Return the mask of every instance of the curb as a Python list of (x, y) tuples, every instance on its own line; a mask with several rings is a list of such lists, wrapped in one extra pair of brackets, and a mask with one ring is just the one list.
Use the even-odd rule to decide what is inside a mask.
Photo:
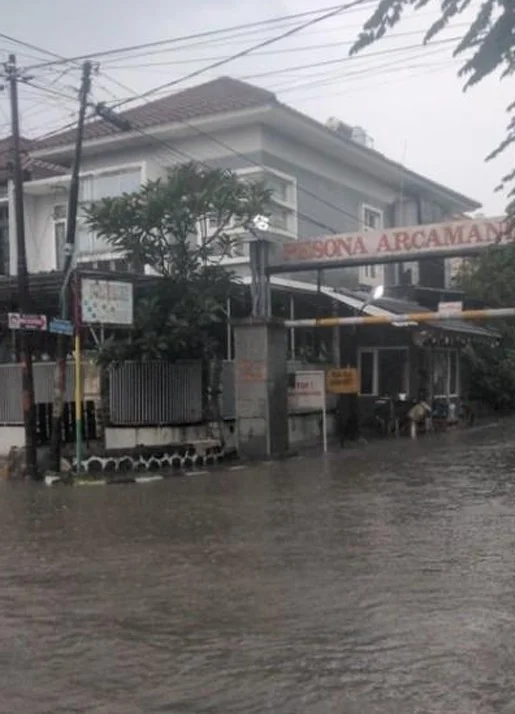
[(44, 482), (46, 486), (51, 487), (62, 485), (71, 486), (106, 486), (119, 485), (142, 484), (147, 484), (179, 477), (186, 477), (209, 474), (208, 470), (201, 470), (197, 471), (178, 471), (167, 474), (138, 475), (122, 477), (102, 478), (87, 478), (76, 476), (72, 474), (46, 474), (44, 478)]
[(104, 486), (153, 483), (164, 480), (205, 475), (222, 470), (233, 473), (257, 465), (268, 465), (288, 459), (294, 460), (305, 458), (296, 451), (292, 451), (278, 459), (247, 461), (243, 462), (236, 458), (232, 457), (217, 462), (210, 468), (200, 468), (196, 470), (180, 470), (170, 471), (164, 474), (116, 475), (100, 478), (86, 478), (82, 475), (74, 475), (73, 472), (60, 474), (56, 473), (47, 473), (44, 478), (45, 485), (51, 487), (60, 485), (75, 486)]

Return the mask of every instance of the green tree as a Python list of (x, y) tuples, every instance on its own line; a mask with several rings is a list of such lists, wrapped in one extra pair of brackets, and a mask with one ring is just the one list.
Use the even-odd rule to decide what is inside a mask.
[[(489, 324), (489, 327), (499, 332), (501, 339), (500, 345), (493, 350), (490, 343), (467, 348), (465, 356), (473, 393), (478, 398), (499, 410), (511, 410), (515, 408), (515, 327), (511, 321), (496, 321), (495, 325)], [(494, 308), (509, 307), (515, 305), (515, 245), (492, 247), (479, 257), (468, 262), (458, 276), (457, 281), (468, 297)]]
[(101, 363), (106, 364), (131, 359), (141, 360), (160, 359), (171, 361), (184, 358), (212, 358), (217, 347), (212, 328), (225, 318), (226, 299), (234, 284), (234, 275), (221, 263), (232, 251), (239, 239), (237, 235), (241, 230), (252, 231), (255, 215), (266, 214), (270, 193), (262, 183), (242, 181), (231, 171), (203, 168), (191, 163), (174, 168), (165, 180), (149, 181), (140, 191), (95, 202), (87, 211), (87, 222), (92, 230), (126, 256), (134, 271), (141, 272), (146, 265), (161, 277), (153, 294), (138, 301), (135, 307), (134, 328), (129, 335), (111, 336), (105, 343), (99, 355)]
[[(454, 49), (454, 56), (464, 59), (458, 74), (465, 78), (464, 90), (468, 89), (496, 71), (500, 71), (502, 79), (510, 78), (515, 70), (515, 0), (483, 0), (469, 26)], [(404, 11), (412, 9), (419, 10), (433, 4), (438, 4), (438, 0), (378, 0), (376, 9), (365, 24), (355, 44), (351, 49), (351, 53), (355, 53), (386, 35), (395, 26), (402, 21)], [(429, 42), (457, 16), (471, 9), (472, 0), (440, 0), (441, 15), (428, 29), (424, 38), (425, 43)], [(506, 138), (486, 159), (492, 159), (515, 143), (515, 101), (507, 107), (509, 118)], [(501, 179), (498, 190), (507, 189), (508, 201), (507, 213), (511, 217), (511, 221), (515, 222), (515, 168)]]
[(113, 335), (106, 340), (99, 353), (98, 360), (102, 367), (128, 360), (158, 360), (201, 359), (203, 368), (203, 402), (205, 420), (221, 421), (218, 398), (221, 375), (221, 362), (217, 336), (224, 333), (220, 328), (225, 321), (227, 298), (235, 287), (235, 276), (221, 261), (232, 253), (242, 231), (252, 231), (256, 215), (267, 214), (270, 192), (262, 183), (242, 181), (231, 171), (203, 168), (191, 162), (171, 170), (166, 179), (149, 182), (137, 192), (113, 198), (106, 198), (92, 205), (87, 211), (87, 222), (92, 230), (125, 255), (134, 271), (140, 272), (148, 266), (161, 278), (152, 293), (136, 301), (133, 328), (129, 333)]

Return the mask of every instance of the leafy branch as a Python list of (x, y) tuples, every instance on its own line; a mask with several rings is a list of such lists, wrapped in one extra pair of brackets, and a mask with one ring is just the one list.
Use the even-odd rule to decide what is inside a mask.
[[(483, 0), (469, 27), (453, 51), (454, 57), (465, 57), (458, 75), (465, 78), (464, 91), (477, 84), (496, 71), (500, 71), (501, 80), (513, 76), (515, 69), (515, 0)], [(382, 38), (401, 21), (405, 12), (410, 9), (419, 10), (431, 4), (438, 4), (438, 0), (379, 0), (376, 9), (368, 19), (351, 50), (351, 54), (356, 53)], [(427, 30), (424, 37), (424, 43), (428, 43), (446, 27), (456, 17), (464, 12), (472, 6), (472, 0), (440, 0), (440, 16)], [(510, 117), (505, 138), (485, 160), (491, 160), (515, 144), (515, 101), (506, 108)], [(508, 205), (507, 213), (511, 220), (515, 223), (515, 169), (502, 178), (497, 190), (507, 190)]]

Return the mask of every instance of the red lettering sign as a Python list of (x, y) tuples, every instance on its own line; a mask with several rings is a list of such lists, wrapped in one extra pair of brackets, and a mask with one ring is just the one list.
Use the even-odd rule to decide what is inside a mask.
[(290, 264), (295, 263), (343, 263), (364, 264), (367, 258), (413, 259), (419, 254), (436, 253), (454, 255), (465, 254), (472, 249), (480, 249), (490, 243), (507, 243), (512, 241), (515, 236), (508, 234), (506, 223), (502, 220), (488, 219), (477, 219), (427, 225), (345, 234), (284, 243), (282, 250), (282, 262)]

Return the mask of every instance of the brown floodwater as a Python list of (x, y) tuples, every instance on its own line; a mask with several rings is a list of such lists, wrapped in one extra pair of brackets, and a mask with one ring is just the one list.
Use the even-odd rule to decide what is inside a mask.
[(214, 472), (142, 485), (47, 488), (36, 484), (0, 483), (0, 712), (7, 714), (103, 714), (204, 713), (343, 714), (513, 714), (515, 707), (515, 437), (513, 421), (500, 427), (446, 435), (412, 443), (400, 440), (346, 452)]

